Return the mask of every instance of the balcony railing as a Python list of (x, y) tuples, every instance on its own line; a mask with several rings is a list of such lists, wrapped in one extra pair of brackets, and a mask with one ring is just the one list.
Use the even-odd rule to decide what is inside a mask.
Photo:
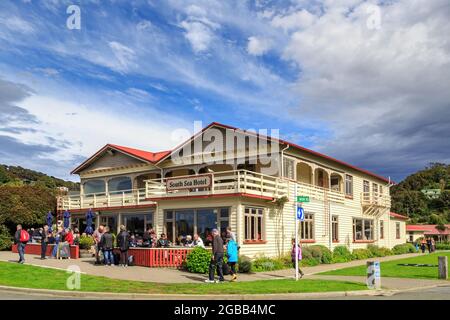
[[(210, 187), (193, 188), (177, 190), (167, 190), (166, 185), (167, 179), (162, 180), (146, 180), (146, 198), (181, 197), (199, 195), (229, 194), (242, 193), (273, 198), (278, 198), (288, 195), (288, 183), (283, 179), (254, 172), (245, 170), (217, 172), (211, 173), (212, 183)], [(174, 177), (178, 179), (194, 177), (196, 176), (188, 176)]]
[(296, 182), (297, 186), (297, 191), (298, 195), (303, 195), (308, 196), (313, 199), (321, 201), (330, 201), (344, 204), (345, 198), (344, 193), (338, 191), (317, 186), (305, 183)]
[(392, 205), (391, 204), (390, 196), (378, 193), (370, 192), (363, 192), (361, 195), (361, 199), (363, 207), (371, 206), (378, 207), (388, 208)]
[(112, 207), (116, 207), (136, 205), (151, 203), (152, 202), (145, 199), (145, 188), (140, 189), (133, 189), (129, 190), (113, 191), (106, 193), (94, 193), (82, 195), (68, 196), (63, 196), (58, 198), (58, 210), (82, 209), (95, 208)]

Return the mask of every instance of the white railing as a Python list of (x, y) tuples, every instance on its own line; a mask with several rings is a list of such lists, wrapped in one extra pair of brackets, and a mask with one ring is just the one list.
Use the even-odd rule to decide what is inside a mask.
[(345, 198), (344, 193), (330, 189), (325, 188), (305, 183), (299, 182), (293, 182), (297, 184), (297, 191), (299, 195), (304, 195), (317, 200), (322, 201), (326, 200), (344, 204)]
[[(227, 194), (240, 193), (244, 193), (268, 197), (277, 198), (288, 195), (288, 183), (283, 179), (254, 172), (245, 170), (238, 170), (234, 171), (228, 171), (211, 173), (212, 179), (212, 185), (208, 187), (197, 188), (177, 190), (166, 190), (166, 179), (146, 180), (146, 197), (150, 199), (164, 197), (171, 197), (197, 195)], [(193, 177), (194, 176), (179, 176), (174, 178), (179, 179)]]
[(71, 196), (73, 195), (63, 196), (58, 198), (58, 210), (83, 209), (91, 208), (114, 207), (136, 205), (149, 203), (145, 197), (145, 187), (140, 189), (134, 189), (99, 193), (94, 193)]
[(363, 192), (361, 195), (361, 201), (363, 206), (372, 206), (389, 208), (391, 205), (391, 201), (390, 196), (378, 193), (370, 192)]

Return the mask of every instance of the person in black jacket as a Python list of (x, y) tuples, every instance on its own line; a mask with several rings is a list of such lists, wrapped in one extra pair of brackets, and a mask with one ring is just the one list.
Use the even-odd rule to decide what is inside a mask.
[(212, 255), (209, 267), (209, 279), (204, 282), (210, 283), (214, 283), (215, 269), (217, 269), (217, 273), (219, 278), (218, 282), (224, 282), (223, 271), (224, 245), (223, 240), (219, 233), (218, 229), (213, 229), (212, 232), (213, 237), (212, 246)]
[(41, 240), (41, 258), (42, 260), (46, 259), (46, 253), (49, 240), (48, 229), (49, 229), (48, 225), (44, 225), (40, 234)]
[(130, 239), (130, 234), (126, 231), (126, 227), (123, 225), (120, 226), (120, 231), (117, 237), (117, 244), (120, 250), (120, 261), (119, 266), (126, 267), (127, 267), (128, 263), (128, 254)]
[(113, 248), (113, 237), (111, 233), (110, 234), (110, 229), (109, 227), (105, 227), (105, 232), (102, 236), (100, 242), (100, 247), (102, 248), (104, 255), (104, 264), (109, 266), (114, 265), (113, 260), (113, 256), (112, 252)]

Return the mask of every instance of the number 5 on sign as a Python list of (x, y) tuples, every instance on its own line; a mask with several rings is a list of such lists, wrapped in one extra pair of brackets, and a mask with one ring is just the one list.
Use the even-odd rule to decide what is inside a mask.
[(304, 209), (302, 207), (298, 206), (297, 207), (297, 219), (303, 221), (305, 218), (304, 213)]

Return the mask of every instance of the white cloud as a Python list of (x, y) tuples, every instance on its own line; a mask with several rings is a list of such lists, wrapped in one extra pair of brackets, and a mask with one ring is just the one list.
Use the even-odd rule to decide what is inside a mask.
[(0, 16), (0, 25), (1, 25), (10, 30), (13, 31), (26, 34), (35, 32), (33, 25), (29, 22), (21, 18), (22, 17), (11, 15), (13, 16)]
[(248, 38), (247, 52), (252, 55), (259, 56), (264, 54), (271, 49), (271, 41), (267, 39), (263, 38), (260, 38), (252, 36)]
[(291, 30), (305, 28), (311, 26), (317, 18), (316, 16), (310, 13), (306, 10), (303, 9), (286, 15), (277, 15), (272, 18), (271, 23), (274, 27), (281, 28), (285, 31), (289, 31)]
[(194, 52), (199, 53), (207, 50), (213, 38), (213, 34), (210, 28), (206, 25), (200, 22), (196, 21), (181, 21), (181, 26), (186, 30), (185, 35), (186, 39), (189, 41)]
[(122, 69), (125, 70), (129, 69), (130, 66), (134, 65), (133, 61), (135, 56), (135, 51), (132, 49), (120, 43), (115, 41), (111, 41), (110, 43), (109, 41), (109, 46), (113, 52), (114, 55), (118, 61)]

